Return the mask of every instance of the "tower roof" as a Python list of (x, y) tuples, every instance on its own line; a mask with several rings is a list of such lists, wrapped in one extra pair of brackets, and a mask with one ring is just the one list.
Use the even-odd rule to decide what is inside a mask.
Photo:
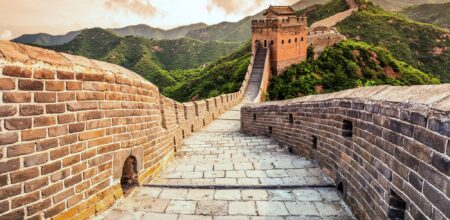
[(295, 15), (296, 13), (294, 9), (289, 6), (270, 6), (264, 13), (264, 15), (266, 15), (270, 12), (274, 13), (274, 14), (282, 16)]

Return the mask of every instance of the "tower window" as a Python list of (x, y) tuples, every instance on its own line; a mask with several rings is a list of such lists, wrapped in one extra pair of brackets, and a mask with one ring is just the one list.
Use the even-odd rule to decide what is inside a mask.
[(273, 133), (273, 129), (270, 125), (268, 128), (268, 133), (271, 134)]
[(289, 113), (289, 123), (292, 124), (294, 123), (294, 120), (292, 112), (290, 115)]
[(348, 138), (352, 138), (353, 134), (353, 126), (352, 121), (346, 120), (343, 121), (342, 134), (343, 136)]
[(295, 40), (296, 44), (298, 41), (298, 39), (296, 37)]
[(272, 46), (274, 43), (274, 41), (272, 39), (270, 43)]
[(318, 139), (317, 141), (317, 136), (312, 136), (312, 147), (313, 149), (317, 149)]
[(264, 47), (267, 47), (267, 40), (264, 40)]
[(253, 114), (253, 120), (256, 121), (256, 114)]
[(406, 207), (406, 202), (394, 192), (395, 191), (390, 190), (389, 207), (388, 214), (388, 218), (391, 219), (404, 219), (405, 215)]
[(291, 43), (291, 39), (289, 39), (288, 41), (289, 45)]
[(281, 43), (284, 44), (284, 40), (283, 39)]
[(303, 42), (304, 41), (304, 37), (301, 37), (301, 41)]

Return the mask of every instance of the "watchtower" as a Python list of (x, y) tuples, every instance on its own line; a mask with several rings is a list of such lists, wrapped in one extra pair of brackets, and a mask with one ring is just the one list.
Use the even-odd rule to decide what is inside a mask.
[(271, 67), (275, 69), (277, 74), (280, 74), (288, 66), (299, 63), (307, 58), (307, 39), (308, 35), (307, 26), (307, 18), (297, 16), (294, 10), (288, 6), (271, 6), (264, 12), (265, 20), (252, 20), (252, 51), (255, 55), (258, 47), (270, 48), (270, 55)]

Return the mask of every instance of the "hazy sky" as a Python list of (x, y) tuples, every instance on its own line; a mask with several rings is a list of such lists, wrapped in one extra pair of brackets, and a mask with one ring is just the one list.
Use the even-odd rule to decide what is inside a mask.
[(10, 39), (28, 33), (37, 33), (64, 34), (69, 31), (95, 27), (111, 28), (139, 24), (145, 24), (166, 29), (198, 22), (213, 24), (223, 21), (236, 21), (246, 16), (256, 13), (272, 4), (292, 4), (299, 0), (0, 0), (0, 39)]

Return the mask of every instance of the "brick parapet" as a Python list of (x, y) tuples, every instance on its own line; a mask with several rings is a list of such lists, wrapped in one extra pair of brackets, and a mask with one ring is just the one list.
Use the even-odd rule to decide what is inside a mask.
[(450, 180), (450, 149), (449, 145), (450, 127), (450, 84), (442, 85), (402, 87), (381, 86), (369, 88), (360, 88), (336, 93), (304, 97), (291, 100), (245, 105), (241, 111), (242, 132), (249, 134), (270, 136), (281, 144), (290, 147), (294, 152), (316, 160), (328, 175), (337, 185), (342, 187), (345, 199), (359, 219), (387, 219), (388, 215), (392, 215), (395, 195), (399, 196), (406, 204), (406, 219), (445, 219), (450, 217)]
[[(181, 146), (181, 141), (195, 131), (207, 125), (212, 119), (237, 103), (242, 97), (242, 91), (211, 98), (206, 101), (179, 103), (161, 95), (156, 86), (134, 73), (119, 66), (76, 56), (4, 41), (0, 41), (0, 219), (85, 219), (103, 211), (114, 203), (122, 194), (120, 183), (124, 161), (130, 156), (136, 157), (139, 183), (143, 183), (161, 172), (173, 158), (175, 147)], [(242, 85), (245, 91), (247, 83)], [(196, 115), (195, 106), (198, 110)]]

